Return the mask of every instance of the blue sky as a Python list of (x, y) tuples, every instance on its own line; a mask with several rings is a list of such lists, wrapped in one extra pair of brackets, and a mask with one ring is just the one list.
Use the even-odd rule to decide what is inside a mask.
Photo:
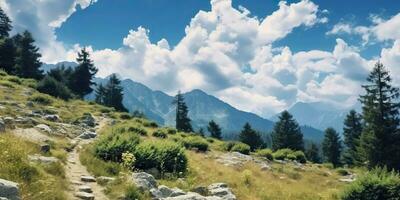
[(56, 63), (62, 61), (74, 61), (77, 53), (82, 47), (87, 47), (96, 66), (99, 70), (97, 76), (104, 77), (116, 72), (122, 76), (142, 83), (153, 89), (173, 94), (180, 90), (184, 92), (196, 89), (201, 89), (242, 110), (253, 112), (264, 117), (269, 117), (291, 106), (297, 102), (321, 102), (338, 109), (349, 109), (357, 106), (358, 97), (363, 91), (361, 87), (369, 71), (379, 59), (392, 73), (393, 84), (400, 87), (400, 14), (400, 3), (396, 0), (338, 0), (334, 1), (322, 0), (298, 0), (288, 1), (266, 0), (62, 0), (0, 0), (0, 5), (12, 19), (14, 27), (13, 34), (27, 29), (31, 31), (42, 54), (42, 61), (46, 63)]
[[(184, 29), (199, 10), (204, 10), (209, 11), (211, 8), (209, 0), (102, 0), (84, 10), (78, 9), (61, 27), (56, 30), (56, 34), (59, 40), (71, 45), (78, 43), (84, 45), (90, 45), (97, 49), (111, 48), (116, 49), (122, 45), (122, 38), (126, 36), (128, 30), (142, 26), (150, 30), (149, 38), (152, 42), (156, 42), (163, 38), (167, 39), (171, 46), (176, 45), (185, 34)], [(363, 1), (361, 5), (359, 0), (339, 0), (335, 1), (319, 0), (312, 1), (319, 5), (320, 9), (325, 9), (329, 11), (328, 17), (329, 21), (327, 24), (319, 25), (312, 28), (300, 28), (295, 30), (289, 35), (275, 44), (276, 46), (289, 45), (293, 51), (302, 51), (315, 49), (328, 50), (332, 50), (335, 44), (336, 37), (332, 36), (327, 36), (325, 33), (337, 23), (341, 21), (352, 21), (354, 24), (367, 25), (371, 24), (369, 18), (371, 14), (376, 14), (385, 18), (395, 15), (400, 9), (400, 2), (397, 0), (369, 0)], [(252, 16), (263, 18), (270, 14), (278, 8), (279, 1), (275, 0), (233, 0), (233, 6), (237, 8), (241, 5), (250, 11)], [(374, 45), (364, 49), (360, 52), (367, 57), (376, 56), (380, 51), (380, 45)], [(360, 42), (359, 38), (345, 36), (349, 43), (356, 45)], [(291, 0), (287, 3), (299, 2)]]

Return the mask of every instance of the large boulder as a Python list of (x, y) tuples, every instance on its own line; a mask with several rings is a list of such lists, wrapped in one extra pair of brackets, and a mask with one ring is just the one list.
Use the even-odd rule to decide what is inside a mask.
[(93, 114), (87, 113), (86, 112), (80, 121), (82, 121), (80, 122), (90, 127), (92, 127), (96, 126), (96, 121), (94, 117), (91, 115)]
[(144, 190), (142, 191), (147, 191), (149, 190), (157, 187), (157, 183), (154, 177), (150, 174), (143, 172), (139, 172), (137, 173), (133, 173), (132, 176), (133, 181), (139, 189)]
[(2, 179), (0, 179), (0, 197), (7, 198), (5, 199), (12, 200), (20, 200), (19, 195), (19, 188), (17, 183)]
[(60, 121), (60, 117), (58, 115), (54, 114), (47, 114), (49, 115), (45, 115), (43, 118), (46, 120), (54, 122)]
[(209, 193), (213, 196), (215, 196), (219, 197), (224, 200), (236, 200), (236, 196), (233, 194), (231, 190), (226, 183), (215, 183), (208, 186)]

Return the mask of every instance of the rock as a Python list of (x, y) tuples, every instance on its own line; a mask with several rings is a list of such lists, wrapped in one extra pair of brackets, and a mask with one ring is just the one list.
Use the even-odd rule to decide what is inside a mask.
[(266, 171), (271, 170), (271, 166), (266, 163), (262, 163), (261, 165), (260, 163), (260, 168), (262, 171)]
[(111, 177), (99, 176), (101, 177), (98, 177), (96, 178), (97, 182), (103, 183), (107, 183), (111, 182), (115, 180), (115, 178)]
[(231, 190), (226, 183), (216, 183), (209, 185), (207, 189), (209, 190), (209, 192), (212, 196), (216, 196), (219, 197), (224, 200), (236, 200), (236, 196), (233, 194)]
[(39, 130), (49, 133), (53, 132), (52, 131), (50, 127), (44, 124), (38, 124), (40, 125), (36, 125), (35, 128), (37, 128)]
[(190, 192), (184, 195), (173, 197), (169, 197), (163, 199), (165, 200), (223, 200), (219, 197), (213, 196), (209, 197), (205, 197), (199, 194), (192, 192)]
[(226, 166), (239, 167), (243, 165), (245, 163), (253, 160), (253, 158), (251, 156), (247, 155), (237, 152), (230, 152), (219, 156), (216, 161)]
[(85, 113), (81, 120), (81, 124), (82, 123), (90, 127), (92, 127), (96, 126), (96, 121), (94, 117), (89, 113)]
[(81, 176), (81, 181), (86, 182), (96, 182), (96, 179), (94, 177), (90, 176)]
[(355, 179), (345, 178), (339, 179), (340, 182), (350, 183), (355, 181)]
[(17, 117), (14, 121), (15, 123), (20, 124), (34, 124), (34, 122), (31, 118), (25, 117)]
[(60, 121), (60, 117), (58, 115), (52, 114), (47, 114), (49, 115), (45, 115), (43, 118), (46, 120), (55, 122)]
[(49, 144), (42, 144), (40, 147), (40, 151), (44, 153), (46, 153), (50, 152), (50, 151), (51, 148)]
[(84, 185), (80, 185), (82, 186), (79, 186), (78, 190), (81, 192), (92, 193), (93, 193), (92, 188), (90, 186)]
[(6, 199), (11, 200), (20, 200), (19, 195), (19, 188), (17, 183), (10, 181), (2, 179), (0, 179), (0, 196)]
[(77, 197), (84, 200), (94, 200), (95, 198), (95, 196), (93, 194), (84, 192), (78, 192), (74, 195)]
[(1, 119), (0, 120), (0, 132), (5, 132), (6, 128), (6, 126), (5, 122)]
[(170, 196), (173, 192), (173, 190), (164, 185), (160, 185), (157, 190), (158, 193), (158, 197), (161, 198), (170, 197)]
[(152, 189), (157, 187), (157, 183), (154, 177), (150, 174), (143, 172), (139, 172), (137, 173), (133, 173), (132, 176), (133, 181), (139, 189), (144, 190), (144, 191)]
[(60, 161), (57, 158), (53, 157), (48, 157), (37, 155), (29, 155), (28, 157), (31, 162), (37, 162), (45, 164), (50, 164)]
[(79, 134), (79, 138), (84, 139), (91, 139), (96, 137), (98, 135), (94, 132), (87, 131), (83, 132), (80, 136)]
[(197, 187), (192, 189), (191, 191), (199, 194), (204, 196), (208, 196), (209, 195), (209, 191), (208, 191), (207, 187), (203, 186), (199, 186)]
[(173, 188), (172, 190), (172, 194), (171, 192), (170, 197), (172, 197), (184, 195), (186, 194), (184, 191), (178, 188)]

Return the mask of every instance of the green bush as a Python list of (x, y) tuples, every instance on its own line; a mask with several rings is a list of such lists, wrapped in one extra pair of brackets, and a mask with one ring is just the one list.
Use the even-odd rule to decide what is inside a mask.
[(121, 113), (120, 115), (120, 119), (124, 120), (128, 120), (133, 118), (132, 117), (130, 114), (126, 113)]
[(274, 159), (273, 157), (273, 153), (271, 149), (263, 149), (256, 151), (256, 155), (267, 159), (269, 160), (273, 160)]
[(204, 152), (208, 150), (208, 143), (204, 138), (197, 136), (191, 136), (183, 139), (182, 142), (185, 147), (185, 148), (190, 149), (196, 148), (197, 149)]
[(133, 132), (138, 134), (142, 136), (146, 136), (147, 134), (147, 132), (144, 128), (140, 127), (132, 127), (134, 126), (128, 128), (129, 133), (130, 132)]
[(250, 153), (251, 149), (249, 145), (239, 142), (235, 143), (234, 145), (231, 149), (231, 151), (236, 152), (240, 152), (240, 153), (248, 155)]
[(227, 151), (231, 151), (232, 147), (238, 142), (230, 141), (226, 141), (228, 142), (224, 142), (222, 145), (223, 150)]
[(121, 162), (122, 157), (122, 153), (129, 152), (133, 152), (135, 151), (135, 147), (139, 144), (140, 140), (139, 136), (135, 134), (131, 134), (128, 132), (129, 133), (112, 134), (102, 137), (96, 142), (95, 147), (95, 155), (100, 158), (104, 160), (109, 161)]
[(20, 85), (22, 83), (21, 79), (17, 78), (19, 77), (12, 76), (6, 79), (8, 80), (8, 81), (16, 83)]
[(274, 159), (279, 160), (283, 160), (287, 159), (288, 155), (293, 153), (294, 152), (290, 149), (280, 149), (276, 151), (273, 154)]
[(48, 76), (45, 76), (37, 85), (37, 90), (42, 93), (48, 94), (52, 96), (66, 100), (67, 100), (73, 97), (72, 93), (69, 88), (62, 83), (58, 81), (52, 77)]
[(155, 122), (152, 122), (146, 121), (142, 124), (146, 127), (153, 128), (157, 128), (158, 126), (159, 125)]
[(180, 172), (185, 172), (187, 167), (187, 158), (185, 154), (184, 149), (178, 144), (174, 142), (170, 141), (166, 141), (148, 141), (140, 144), (136, 147), (135, 156), (136, 160), (135, 164), (135, 168), (144, 170), (153, 168), (157, 168), (161, 173), (167, 172), (171, 172), (175, 173)]
[(28, 100), (41, 104), (46, 105), (48, 105), (52, 104), (53, 101), (50, 96), (43, 94), (36, 94), (32, 95), (32, 96), (28, 98)]
[(133, 186), (130, 186), (126, 188), (125, 195), (123, 199), (124, 200), (140, 200), (144, 199), (142, 195), (142, 193), (137, 187)]
[(299, 162), (300, 163), (306, 163), (307, 159), (306, 161), (306, 157), (304, 153), (305, 152), (299, 151), (294, 151), (292, 155), (294, 156), (295, 160)]
[(167, 133), (171, 135), (173, 135), (177, 133), (177, 129), (169, 127), (167, 128), (166, 129)]
[(152, 136), (160, 138), (166, 138), (168, 137), (167, 133), (163, 130), (162, 129), (159, 129), (155, 130), (152, 134)]
[(336, 170), (337, 173), (342, 176), (346, 176), (350, 174), (346, 169), (340, 168)]
[(341, 196), (342, 200), (400, 200), (400, 177), (398, 173), (393, 172), (389, 172), (385, 169), (378, 168), (374, 169), (360, 177), (354, 182), (347, 187), (343, 192)]

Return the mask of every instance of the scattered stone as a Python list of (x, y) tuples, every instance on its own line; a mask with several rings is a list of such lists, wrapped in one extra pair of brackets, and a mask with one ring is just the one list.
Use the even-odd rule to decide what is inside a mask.
[(77, 197), (84, 200), (94, 200), (95, 198), (95, 196), (93, 194), (84, 192), (78, 192), (74, 195)]
[(163, 197), (161, 198), (169, 197), (173, 192), (173, 190), (164, 185), (160, 185), (157, 190), (153, 189), (152, 188), (153, 192), (149, 191), (153, 194), (156, 190), (156, 192), (158, 195), (158, 197)]
[(260, 163), (260, 168), (262, 171), (266, 171), (271, 170), (271, 166), (266, 163), (262, 163), (261, 165)]
[(83, 132), (80, 136), (79, 134), (79, 138), (84, 139), (91, 139), (96, 137), (98, 135), (94, 132), (88, 131)]
[(133, 181), (137, 186), (140, 189), (145, 191), (150, 189), (155, 188), (157, 187), (157, 183), (154, 177), (151, 175), (147, 173), (143, 172), (139, 172), (137, 173), (133, 173), (132, 175)]
[(343, 178), (339, 179), (340, 182), (350, 183), (355, 181), (356, 179), (356, 175), (352, 174), (351, 174), (347, 176), (346, 176)]
[(52, 132), (51, 128), (47, 125), (43, 124), (39, 124), (39, 125), (34, 126), (39, 130), (43, 131), (47, 133), (51, 133)]
[(17, 183), (10, 181), (2, 179), (0, 179), (0, 196), (1, 196), (6, 199), (11, 200), (20, 200), (19, 193), (19, 188)]
[(17, 117), (14, 121), (15, 123), (20, 124), (35, 124), (35, 120), (31, 119), (33, 118), (23, 117)]
[(209, 193), (213, 196), (216, 196), (221, 198), (224, 200), (236, 200), (236, 196), (233, 194), (231, 190), (226, 183), (215, 183), (208, 186)]
[(96, 179), (94, 177), (90, 176), (81, 176), (81, 181), (86, 182), (96, 182)]
[(44, 153), (46, 153), (50, 152), (50, 151), (51, 148), (49, 144), (42, 144), (40, 147), (40, 151)]
[(253, 159), (251, 156), (247, 155), (237, 152), (230, 152), (219, 156), (216, 161), (226, 166), (239, 167), (243, 166), (244, 163), (254, 160)]
[(6, 126), (5, 122), (1, 119), (0, 120), (0, 132), (5, 132), (6, 128)]
[(184, 195), (186, 194), (184, 191), (178, 188), (173, 188), (172, 191), (172, 193), (168, 196), (172, 197)]
[(208, 196), (209, 195), (209, 191), (208, 191), (207, 187), (203, 186), (198, 186), (200, 187), (193, 188), (191, 191), (199, 194), (204, 196)]
[(52, 114), (47, 114), (49, 115), (45, 115), (43, 118), (46, 120), (56, 122), (56, 121), (60, 121), (60, 117), (58, 115)]
[(81, 192), (92, 193), (93, 193), (92, 188), (90, 186), (84, 185), (80, 185), (82, 186), (79, 186), (78, 190)]
[(57, 158), (53, 157), (48, 157), (37, 155), (32, 155), (28, 156), (28, 157), (31, 162), (37, 162), (45, 164), (50, 164), (55, 163), (59, 161)]
[(168, 197), (163, 199), (166, 200), (223, 200), (219, 197), (211, 196), (210, 197), (206, 197), (202, 196), (199, 194), (192, 192), (190, 192), (184, 195), (173, 197)]
[(96, 121), (94, 117), (89, 113), (85, 113), (81, 120), (81, 124), (82, 123), (90, 127), (92, 127), (96, 126)]

